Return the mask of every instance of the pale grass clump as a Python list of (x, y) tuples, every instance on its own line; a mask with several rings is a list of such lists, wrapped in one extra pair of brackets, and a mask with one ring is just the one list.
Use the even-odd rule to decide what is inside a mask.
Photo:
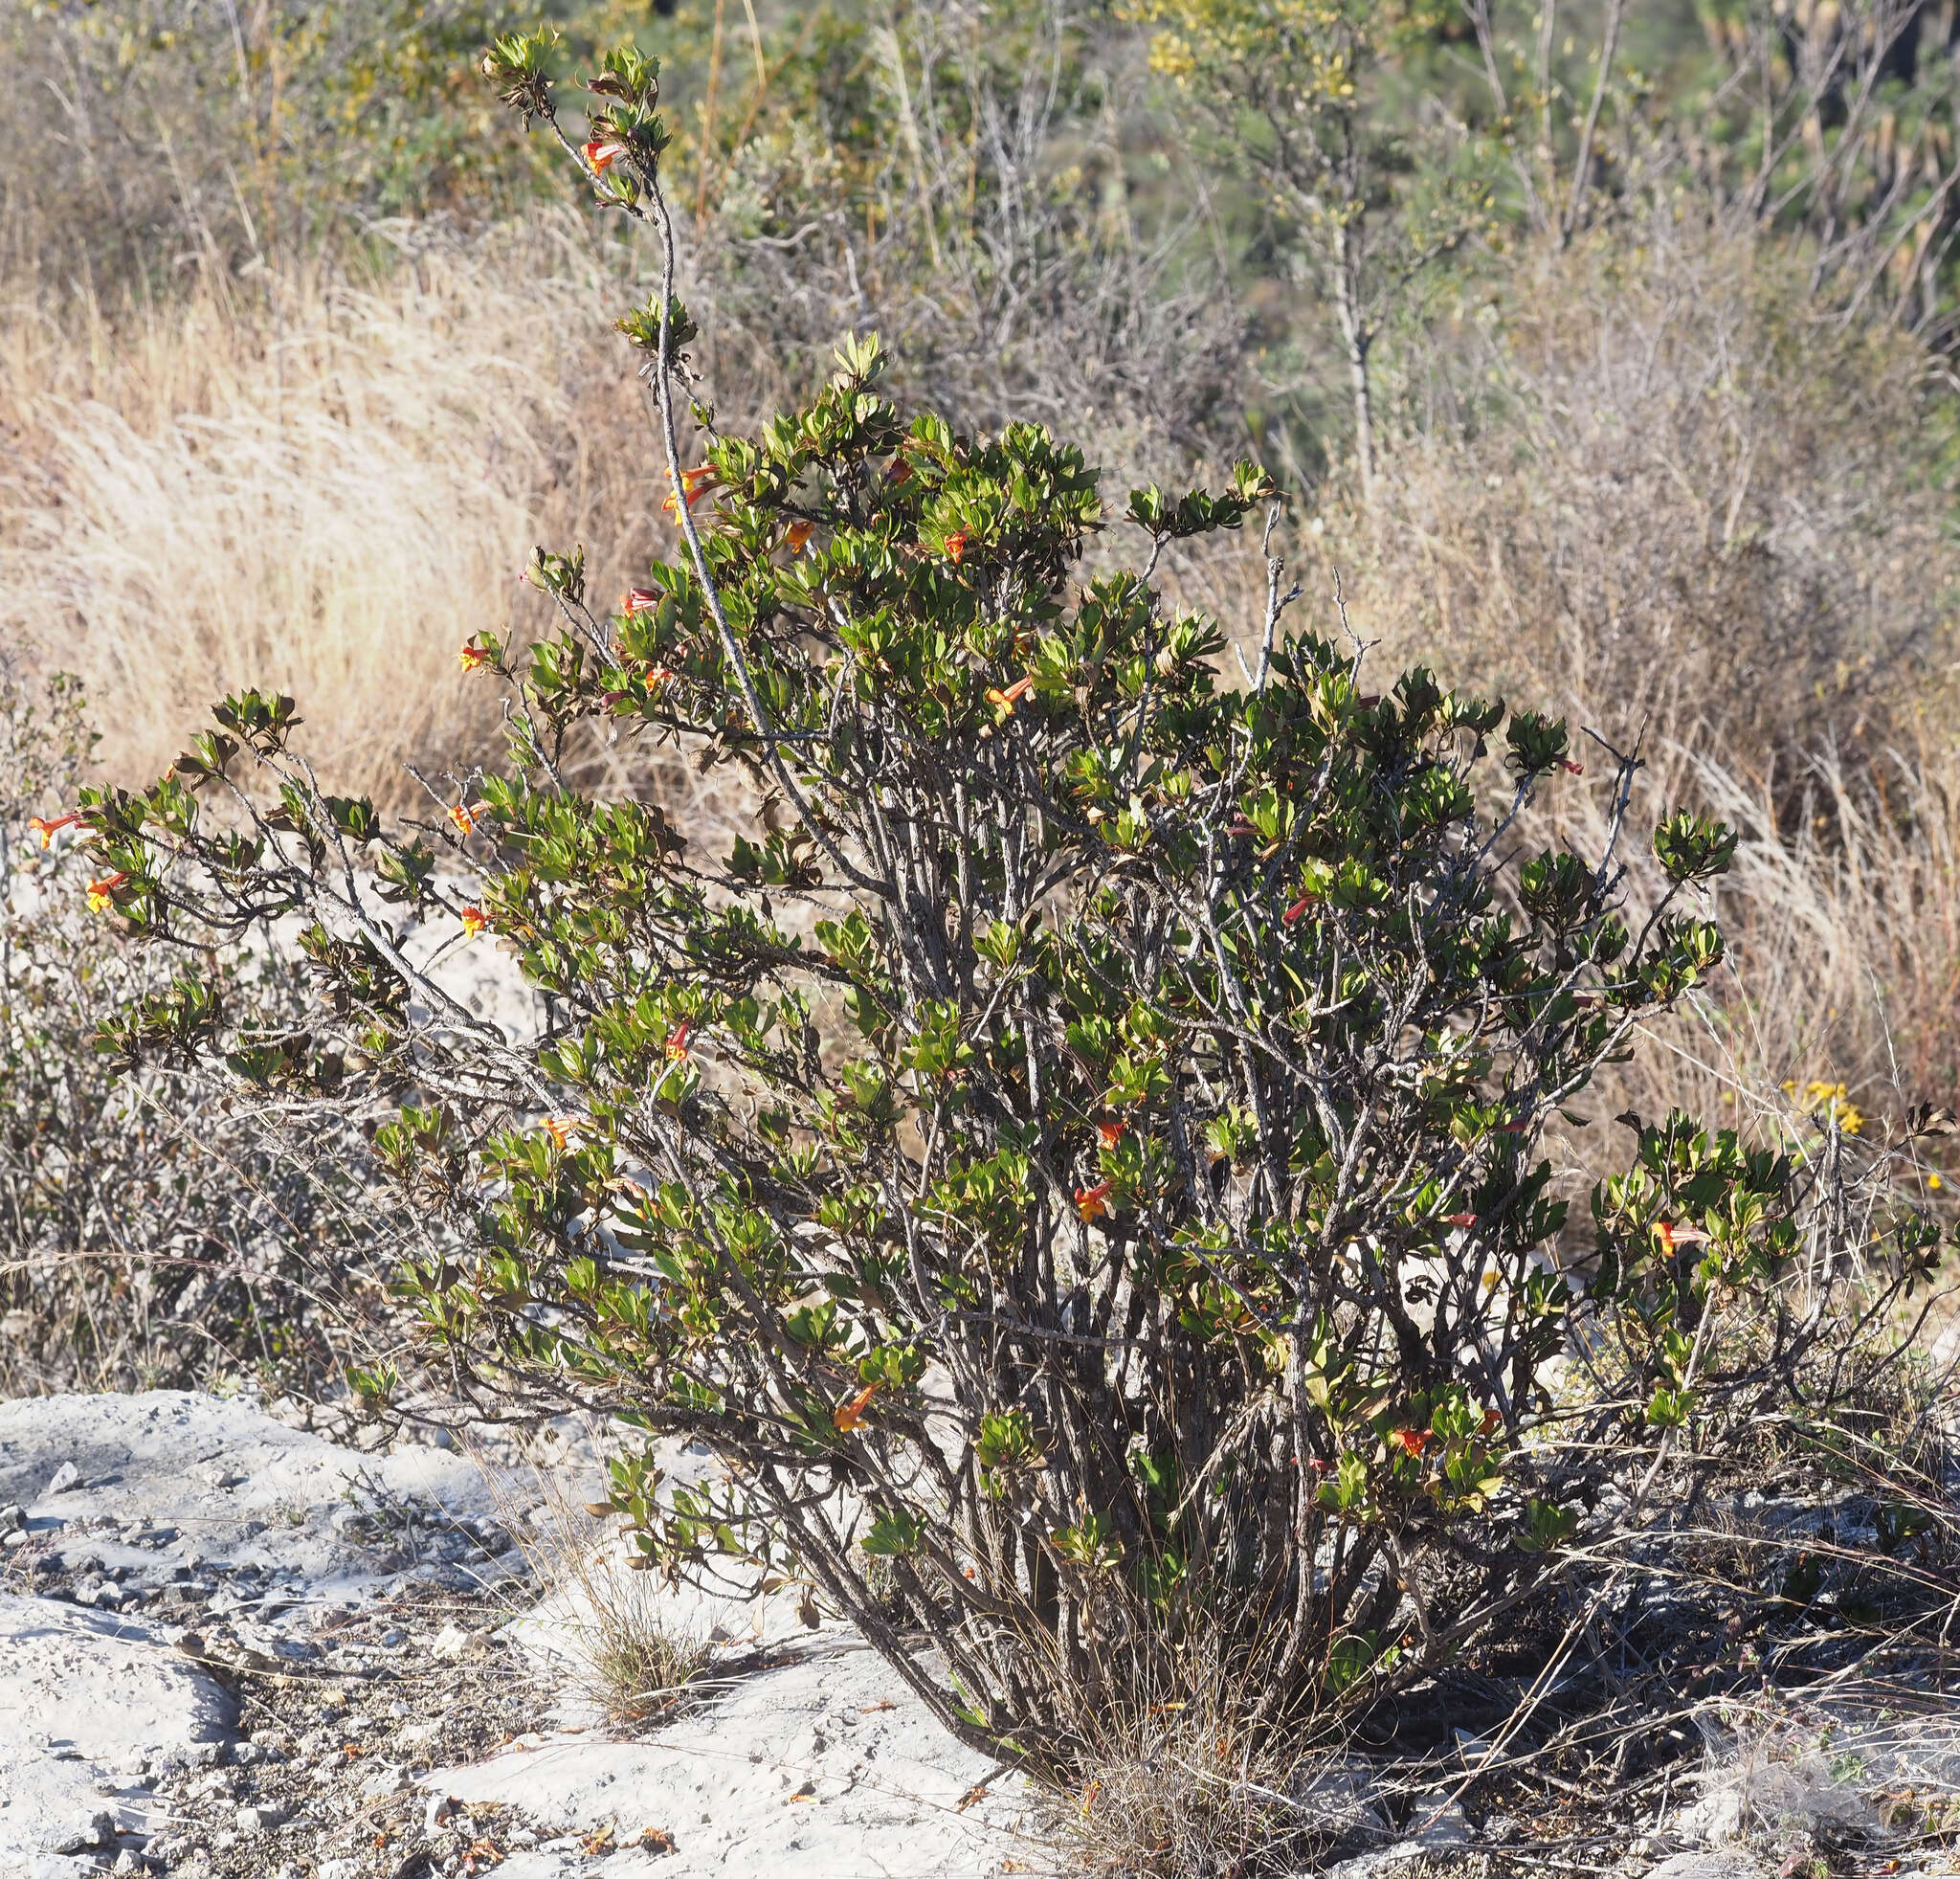
[(532, 546), (546, 537), (587, 540), (597, 593), (613, 593), (652, 545), (655, 505), (644, 415), (611, 356), (607, 324), (621, 290), (573, 226), (566, 222), (509, 236), (546, 259), (523, 285), (494, 243), (432, 245), (365, 286), (308, 268), (264, 274), (259, 305), (207, 291), (116, 317), (71, 308), (60, 322), (17, 303), (0, 329), (0, 422), (13, 441), (0, 492), (0, 634), (43, 663), (78, 669), (105, 735), (100, 755), (113, 781), (140, 784), (167, 764), (213, 695), (249, 683), (291, 691), (322, 736), (321, 765), (338, 788), (399, 794), (403, 761), (485, 753), (495, 727), (481, 688), (464, 684), (455, 651), (468, 634), (542, 616), (544, 602), (517, 584)]
[(539, 1465), (533, 1471), (538, 1500), (529, 1517), (505, 1507), (504, 1526), (513, 1533), (529, 1570), (530, 1582), (545, 1593), (539, 1615), (564, 1637), (568, 1656), (573, 1693), (619, 1729), (636, 1728), (669, 1715), (685, 1704), (711, 1658), (710, 1647), (676, 1619), (669, 1588), (653, 1575), (630, 1570), (623, 1552), (594, 1514), (569, 1498), (561, 1470)]
[[(1338, 479), (1303, 506), (1301, 571), (1324, 631), (1348, 623), (1378, 674), (1420, 660), (1446, 684), (1497, 692), (1641, 754), (1636, 819), (1693, 807), (1725, 817), (1743, 834), (1733, 867), (1712, 897), (1729, 951), (1714, 981), (1689, 1000), (1694, 1022), (1653, 1025), (1633, 1063), (1601, 1079), (1589, 1105), (1600, 1120), (1631, 1107), (1653, 1120), (1674, 1107), (1759, 1130), (1788, 1121), (1811, 1083), (1840, 1084), (1881, 1130), (1917, 1103), (1953, 1104), (1960, 931), (1960, 781), (1950, 672), (1960, 615), (1960, 548), (1946, 460), (1954, 435), (1932, 360), (1910, 341), (1829, 317), (1775, 246), (1702, 227), (1667, 203), (1625, 217), (1566, 254), (1524, 252), (1496, 282), (1383, 357), (1392, 423), (1371, 509)], [(1540, 791), (1527, 839), (1590, 852), (1605, 831), (1614, 765), (1603, 747), (1580, 742), (1589, 776)], [(1584, 1174), (1617, 1164), (1621, 1131), (1596, 1126), (1568, 1139)], [(1640, 846), (1621, 851), (1637, 917), (1658, 897), (1659, 872)], [(1229, 570), (1197, 580), (1247, 612)]]
[(1235, 1674), (1200, 1646), (1163, 1680), (1158, 1701), (1109, 1705), (1085, 1721), (1085, 1750), (1075, 1781), (1058, 1799), (1057, 1840), (1084, 1870), (1134, 1879), (1267, 1879), (1320, 1866), (1341, 1852), (1358, 1852), (1388, 1839), (1393, 1776), (1343, 1754), (1335, 1742), (1285, 1730), (1255, 1734), (1243, 1721), (1251, 1706)]

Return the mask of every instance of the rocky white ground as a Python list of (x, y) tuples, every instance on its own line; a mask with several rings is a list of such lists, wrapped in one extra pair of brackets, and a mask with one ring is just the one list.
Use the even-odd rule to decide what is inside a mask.
[[(724, 1599), (661, 1588), (565, 1545), (566, 1512), (592, 1492), (592, 1455), (573, 1442), (544, 1470), (515, 1466), (509, 1452), (308, 1434), (248, 1400), (155, 1393), (0, 1402), (0, 1879), (70, 1879), (107, 1870), (209, 1879), (440, 1879), (496, 1871), (507, 1879), (929, 1879), (1082, 1870), (1039, 1798), (1001, 1768), (951, 1740), (897, 1676), (844, 1626), (807, 1626), (792, 1599)], [(1606, 1829), (1549, 1862), (1518, 1820), (1456, 1804), (1454, 1776), (1414, 1808), (1385, 1806), (1367, 1763), (1328, 1766), (1295, 1800), (1364, 1823), (1329, 1853), (1332, 1879), (1488, 1879), (1559, 1871), (1635, 1879), (1800, 1879), (1956, 1870), (1950, 1831), (1900, 1830), (1902, 1797), (1929, 1826), (1960, 1793), (1960, 1718), (1892, 1697), (1859, 1708), (1821, 1691), (1758, 1726), (1741, 1724), (1673, 1779), (1648, 1830)], [(710, 1666), (690, 1707), (622, 1727), (593, 1702), (590, 1648), (597, 1608), (625, 1589), (669, 1628), (709, 1643)]]
[(785, 1601), (714, 1609), (678, 1596), (674, 1622), (720, 1631), (722, 1659), (704, 1700), (662, 1728), (611, 1730), (579, 1692), (581, 1611), (562, 1596), (542, 1605), (506, 1525), (523, 1517), (511, 1482), (453, 1452), (412, 1444), (370, 1455), (283, 1425), (251, 1402), (174, 1393), (39, 1399), (0, 1404), (0, 1877), (145, 1870), (256, 1879), (410, 1879), (497, 1870), (509, 1879), (793, 1873), (814, 1879), (938, 1879), (1045, 1868), (1029, 1796), (994, 1764), (950, 1740), (897, 1677), (840, 1626), (807, 1630)]

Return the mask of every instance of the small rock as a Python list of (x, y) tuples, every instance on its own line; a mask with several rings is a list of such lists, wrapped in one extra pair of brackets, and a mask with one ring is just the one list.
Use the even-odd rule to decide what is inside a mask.
[(237, 1828), (244, 1833), (266, 1831), (283, 1824), (289, 1817), (289, 1809), (283, 1805), (264, 1801), (238, 1807), (234, 1818)]
[(131, 1875), (145, 1872), (146, 1867), (141, 1857), (133, 1849), (123, 1848), (118, 1855), (112, 1869), (115, 1874)]
[(44, 1490), (44, 1497), (52, 1497), (77, 1490), (83, 1485), (83, 1476), (78, 1466), (71, 1461), (63, 1463), (50, 1479)]
[(29, 1536), (24, 1530), (12, 1530), (0, 1536), (0, 1545), (10, 1551), (22, 1548), (27, 1544)]
[(425, 1831), (433, 1833), (443, 1829), (461, 1810), (462, 1802), (455, 1797), (432, 1796), (425, 1810), (424, 1823)]
[(405, 1769), (396, 1764), (384, 1764), (367, 1777), (361, 1784), (360, 1793), (365, 1800), (380, 1800), (399, 1792), (411, 1785), (411, 1778)]
[(104, 1809), (81, 1817), (53, 1832), (44, 1843), (44, 1850), (56, 1854), (76, 1854), (100, 1848), (113, 1845), (117, 1836), (117, 1822), (114, 1813)]
[(0, 1507), (0, 1532), (25, 1532), (28, 1524), (28, 1518), (24, 1508), (15, 1502)]
[(403, 1746), (417, 1746), (432, 1742), (440, 1736), (446, 1724), (441, 1718), (404, 1723), (396, 1733), (396, 1741)]
[(471, 1641), (469, 1634), (452, 1622), (444, 1625), (432, 1642), (430, 1649), (433, 1656), (445, 1661), (454, 1661), (461, 1657), (468, 1648)]

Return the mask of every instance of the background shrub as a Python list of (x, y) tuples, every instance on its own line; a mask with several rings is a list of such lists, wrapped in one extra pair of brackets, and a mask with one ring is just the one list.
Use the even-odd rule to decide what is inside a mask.
[[(355, 1116), (312, 1115), (302, 1135), (280, 1131), (274, 1117), (235, 1106), (222, 1072), (122, 1074), (98, 1048), (98, 1030), (130, 1001), (168, 981), (164, 961), (122, 944), (88, 903), (100, 869), (75, 838), (73, 807), (91, 744), (78, 691), (65, 679), (31, 692), (0, 674), (0, 1391), (199, 1387), (248, 1378), (275, 1393), (334, 1390), (350, 1359), (390, 1340), (385, 1282), (392, 1262), (420, 1238), (377, 1201)], [(234, 1024), (257, 1035), (290, 1035), (310, 1003), (303, 973), (264, 946), (208, 964), (211, 990)]]

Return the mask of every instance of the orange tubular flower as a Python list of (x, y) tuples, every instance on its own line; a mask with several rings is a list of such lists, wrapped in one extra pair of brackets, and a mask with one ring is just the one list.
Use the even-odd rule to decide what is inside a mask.
[(487, 663), (489, 656), (485, 649), (472, 642), (465, 642), (457, 655), (458, 663), (464, 671), (477, 671)]
[(72, 812), (51, 819), (36, 817), (30, 818), (30, 826), (39, 838), (40, 848), (44, 852), (51, 847), (55, 835), (62, 829), (78, 824), (80, 820), (79, 812)]
[(967, 531), (958, 531), (947, 537), (946, 545), (946, 553), (950, 560), (957, 565), (962, 561), (970, 538)]
[(1393, 1431), (1393, 1437), (1407, 1455), (1413, 1458), (1419, 1458), (1423, 1453), (1429, 1440), (1429, 1431), (1413, 1429)]
[(583, 155), (595, 175), (602, 175), (621, 157), (628, 154), (628, 146), (617, 138), (600, 137), (589, 141), (583, 147)]
[(1015, 705), (1034, 684), (1034, 675), (1030, 674), (1018, 680), (1004, 689), (991, 688), (986, 693), (987, 701), (994, 705), (1006, 715), (1012, 715)]
[(459, 916), (466, 938), (475, 939), (490, 926), (489, 918), (480, 906), (471, 905), (460, 908)]
[(677, 1026), (666, 1041), (665, 1054), (670, 1061), (678, 1063), (686, 1060), (690, 1054), (688, 1039), (691, 1029), (691, 1020), (683, 1019)]
[(1078, 1191), (1075, 1197), (1079, 1217), (1085, 1222), (1091, 1222), (1108, 1212), (1108, 1203), (1114, 1181), (1106, 1178), (1092, 1188)]
[(661, 597), (657, 591), (640, 588), (631, 588), (621, 598), (618, 613), (627, 617), (632, 617), (642, 612), (649, 611), (656, 607)]
[[(679, 471), (680, 492), (691, 511), (701, 497), (718, 480), (712, 465), (700, 465)], [(679, 511), (675, 494), (671, 492), (662, 500), (662, 512), (678, 517)]]
[(1479, 1431), (1481, 1436), (1487, 1437), (1503, 1425), (1503, 1416), (1497, 1408), (1491, 1407), (1486, 1409), (1481, 1421)]
[(1474, 1212), (1460, 1212), (1443, 1217), (1443, 1223), (1453, 1226), (1470, 1228), (1478, 1223), (1478, 1215)]
[(1282, 915), (1282, 924), (1289, 926), (1297, 924), (1311, 906), (1315, 896), (1308, 894), (1303, 896), (1286, 909)]
[(582, 1130), (586, 1125), (578, 1118), (556, 1118), (548, 1116), (543, 1119), (541, 1126), (558, 1149), (564, 1151), (568, 1147), (572, 1135)]
[(1655, 1223), (1655, 1231), (1661, 1243), (1664, 1254), (1671, 1256), (1682, 1245), (1709, 1243), (1710, 1236), (1705, 1230), (1660, 1219)]
[(467, 838), (476, 829), (475, 816), (469, 805), (459, 803), (446, 809), (446, 818), (461, 837)]
[(792, 555), (800, 553), (808, 542), (813, 530), (813, 523), (800, 519), (791, 523), (786, 532), (785, 541)]
[(1120, 1120), (1100, 1122), (1098, 1126), (1101, 1145), (1104, 1150), (1113, 1150), (1127, 1130), (1127, 1125)]
[(650, 691), (662, 688), (676, 680), (678, 675), (674, 670), (663, 665), (649, 665), (645, 677), (645, 682)]
[(117, 870), (88, 884), (86, 894), (89, 911), (100, 913), (110, 910), (114, 905), (113, 895), (131, 878), (126, 870)]
[(834, 1424), (840, 1433), (850, 1433), (861, 1422), (872, 1400), (882, 1386), (882, 1381), (875, 1381), (862, 1390), (847, 1403), (834, 1410)]

